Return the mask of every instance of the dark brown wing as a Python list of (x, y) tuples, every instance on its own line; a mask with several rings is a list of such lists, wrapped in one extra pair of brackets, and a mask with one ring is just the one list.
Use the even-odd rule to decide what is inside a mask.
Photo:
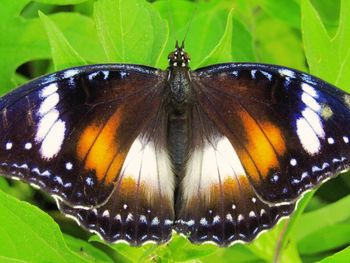
[[(195, 242), (212, 241), (225, 246), (237, 240), (249, 241), (261, 231), (274, 225), (278, 219), (293, 212), (295, 200), (304, 192), (316, 186), (327, 179), (349, 169), (350, 107), (350, 96), (329, 84), (307, 74), (281, 67), (256, 64), (221, 64), (193, 71), (191, 77), (194, 88), (194, 98), (196, 105), (192, 120), (192, 128), (194, 141), (181, 188), (177, 226), (181, 232), (189, 232), (191, 240)], [(267, 217), (261, 217), (262, 211), (266, 212)]]
[(273, 204), (295, 201), (303, 191), (318, 185), (323, 181), (341, 172), (349, 169), (349, 161), (350, 149), (349, 145), (350, 131), (349, 122), (350, 118), (349, 95), (330, 85), (316, 78), (306, 74), (281, 67), (255, 64), (226, 64), (199, 70), (193, 73), (198, 102), (207, 115), (228, 138), (237, 152), (252, 185), (259, 196), (264, 200)]
[(132, 144), (151, 120), (156, 119), (162, 100), (161, 94), (165, 76), (162, 72), (152, 68), (128, 65), (94, 65), (84, 67), (69, 69), (40, 78), (21, 87), (1, 98), (0, 103), (1, 116), (0, 123), (0, 171), (7, 176), (17, 178), (36, 185), (49, 193), (58, 197), (70, 206), (90, 207), (102, 204), (109, 197), (121, 171), (124, 160)]

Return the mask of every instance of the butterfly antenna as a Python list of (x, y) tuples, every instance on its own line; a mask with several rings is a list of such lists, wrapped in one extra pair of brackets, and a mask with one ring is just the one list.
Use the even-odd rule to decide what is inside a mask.
[(188, 23), (186, 32), (185, 33), (184, 38), (182, 42), (182, 47), (184, 47), (184, 43), (187, 37), (189, 31), (192, 25), (192, 23), (196, 14), (198, 10), (199, 3), (200, 2), (196, 1), (197, 3), (195, 8), (193, 12), (192, 13), (191, 17)]

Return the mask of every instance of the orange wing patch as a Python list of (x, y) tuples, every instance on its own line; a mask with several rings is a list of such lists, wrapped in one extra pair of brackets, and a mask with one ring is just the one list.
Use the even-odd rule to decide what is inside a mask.
[(109, 119), (105, 125), (93, 123), (86, 128), (82, 133), (77, 144), (77, 155), (80, 160), (85, 160), (85, 169), (90, 170), (95, 170), (98, 180), (101, 181), (105, 180), (106, 185), (113, 182), (116, 176), (119, 173), (126, 155), (120, 151), (115, 139), (116, 132), (120, 124), (122, 112), (122, 108), (119, 108)]
[[(247, 139), (247, 143), (246, 147), (257, 168), (262, 176), (267, 176), (270, 169), (279, 167), (279, 164), (276, 153), (282, 155), (286, 150), (285, 141), (281, 133), (280, 129), (270, 122), (263, 122), (260, 127), (257, 123), (247, 112), (242, 111), (239, 113), (242, 120), (245, 130)], [(242, 160), (245, 168), (249, 171), (253, 171), (252, 175), (254, 173), (255, 167), (250, 167), (254, 165), (247, 154), (244, 154)]]

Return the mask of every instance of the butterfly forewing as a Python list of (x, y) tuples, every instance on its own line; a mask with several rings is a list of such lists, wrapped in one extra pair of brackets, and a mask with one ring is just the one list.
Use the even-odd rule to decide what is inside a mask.
[(120, 173), (124, 161), (131, 146), (150, 120), (156, 116), (162, 101), (160, 84), (164, 82), (164, 75), (153, 68), (123, 65), (103, 65), (101, 66), (89, 66), (63, 71), (38, 79), (3, 97), (0, 102), (1, 112), (0, 129), (1, 133), (0, 144), (2, 148), (0, 155), (1, 171), (5, 174), (34, 184), (58, 197), (71, 206), (91, 207), (102, 204), (111, 194)]
[(275, 204), (293, 202), (306, 190), (318, 185), (326, 179), (348, 169), (349, 165), (348, 160), (350, 152), (348, 135), (350, 114), (348, 99), (349, 95), (322, 81), (303, 73), (280, 67), (255, 64), (224, 64), (197, 70), (191, 74), (198, 103), (208, 117), (228, 139), (237, 153), (239, 159), (256, 194), (265, 202)]

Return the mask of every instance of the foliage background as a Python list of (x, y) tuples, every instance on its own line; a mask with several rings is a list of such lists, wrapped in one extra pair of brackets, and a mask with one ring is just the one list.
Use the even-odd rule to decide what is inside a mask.
[[(217, 0), (193, 2), (176, 0), (147, 2), (140, 0), (2, 0), (0, 11), (0, 89), (2, 94), (23, 83), (38, 76), (60, 69), (73, 66), (96, 63), (135, 63), (165, 68), (167, 64), (167, 53), (173, 49), (175, 39), (182, 40), (187, 30), (186, 49), (192, 55), (191, 67), (195, 68), (214, 63), (234, 61), (254, 61), (282, 65), (310, 72), (350, 92), (350, 0), (328, 0)], [(100, 262), (174, 261), (267, 262), (275, 261), (286, 262), (350, 262), (350, 178), (348, 173), (326, 183), (319, 189), (305, 195), (298, 205), (298, 209), (291, 219), (285, 220), (272, 230), (263, 234), (251, 244), (237, 244), (229, 248), (218, 248), (212, 245), (193, 246), (183, 237), (175, 236), (169, 244), (158, 246), (150, 244), (136, 249), (123, 244), (109, 245), (80, 229), (76, 224), (59, 213), (51, 198), (25, 184), (0, 178), (0, 262)]]

